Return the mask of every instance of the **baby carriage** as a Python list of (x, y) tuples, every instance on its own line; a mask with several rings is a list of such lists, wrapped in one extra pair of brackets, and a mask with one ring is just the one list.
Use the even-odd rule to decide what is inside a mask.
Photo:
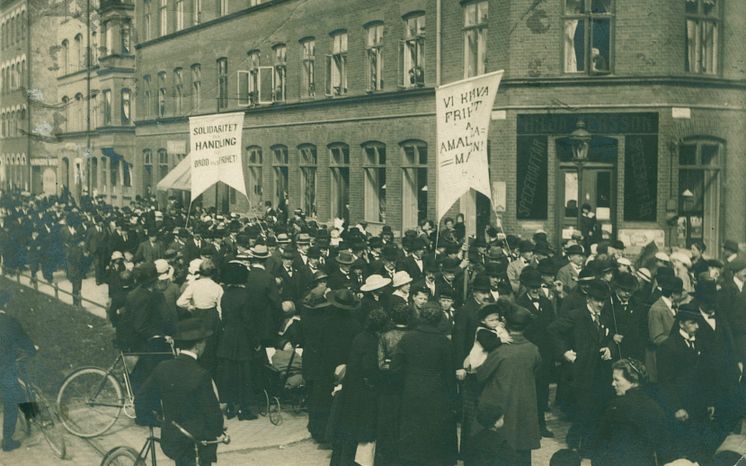
[(279, 425), (283, 422), (282, 413), (282, 405), (289, 406), (296, 414), (300, 414), (305, 408), (306, 402), (306, 393), (304, 380), (301, 374), (303, 349), (288, 343), (280, 348), (267, 347), (266, 351), (268, 363), (264, 365), (263, 378), (264, 376), (263, 391), (265, 398), (265, 404), (260, 410), (260, 415), (267, 416), (273, 425)]

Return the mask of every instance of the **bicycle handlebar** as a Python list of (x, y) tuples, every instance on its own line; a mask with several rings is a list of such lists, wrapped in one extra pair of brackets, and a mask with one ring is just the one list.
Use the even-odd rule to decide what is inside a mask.
[(228, 428), (224, 428), (223, 433), (218, 437), (214, 440), (196, 440), (190, 432), (180, 425), (175, 421), (171, 421), (171, 424), (179, 430), (180, 432), (194, 443), (204, 447), (210, 445), (223, 443), (224, 444), (229, 444), (231, 440), (229, 435), (226, 432)]

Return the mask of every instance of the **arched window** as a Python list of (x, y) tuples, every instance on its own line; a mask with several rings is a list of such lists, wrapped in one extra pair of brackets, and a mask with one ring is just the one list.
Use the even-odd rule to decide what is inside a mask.
[(143, 152), (143, 190), (146, 194), (150, 193), (153, 187), (153, 160), (152, 151), (149, 149), (145, 149)]
[(67, 132), (69, 127), (68, 123), (69, 117), (69, 98), (66, 96), (62, 96), (62, 107), (63, 120), (61, 124), (61, 128), (60, 128), (63, 132)]
[(386, 223), (386, 145), (377, 141), (370, 141), (362, 145), (364, 173), (364, 216), (367, 221)]
[(402, 230), (415, 228), (419, 223), (427, 218), (428, 180), (428, 155), (427, 144), (423, 141), (411, 140), (400, 143), (402, 174)]
[(80, 34), (75, 35), (74, 40), (74, 57), (75, 63), (73, 66), (73, 70), (75, 71), (83, 69), (83, 53), (82, 34), (78, 33)]
[(252, 207), (261, 208), (261, 204), (263, 189), (263, 157), (262, 148), (258, 146), (250, 146), (246, 148), (248, 171), (248, 196)]
[(69, 43), (67, 39), (64, 39), (61, 44), (62, 49), (61, 50), (61, 57), (62, 61), (61, 70), (62, 75), (65, 75), (69, 73)]
[(273, 194), (273, 205), (276, 207), (283, 203), (288, 192), (289, 172), (289, 165), (288, 150), (287, 146), (281, 145), (276, 145), (271, 147), (272, 154), (273, 180), (274, 189)]
[(131, 92), (128, 88), (121, 89), (121, 121), (122, 125), (129, 125), (131, 122)]
[(301, 200), (300, 205), (307, 215), (311, 216), (315, 216), (317, 212), (316, 200), (317, 196), (317, 175), (318, 159), (316, 146), (311, 144), (303, 144), (298, 147), (301, 175)]
[(349, 145), (337, 142), (328, 145), (331, 177), (331, 216), (349, 221), (349, 200), (350, 178), (350, 164)]
[(83, 97), (81, 93), (77, 93), (74, 98), (75, 100), (73, 109), (74, 117), (74, 131), (81, 131), (85, 129), (85, 119), (86, 117), (84, 109), (84, 104)]

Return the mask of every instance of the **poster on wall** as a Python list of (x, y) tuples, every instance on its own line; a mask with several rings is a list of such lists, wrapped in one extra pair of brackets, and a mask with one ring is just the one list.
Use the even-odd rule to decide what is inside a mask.
[(243, 168), (241, 162), (243, 112), (190, 117), (191, 194), (192, 201), (214, 184), (221, 181), (246, 196)]

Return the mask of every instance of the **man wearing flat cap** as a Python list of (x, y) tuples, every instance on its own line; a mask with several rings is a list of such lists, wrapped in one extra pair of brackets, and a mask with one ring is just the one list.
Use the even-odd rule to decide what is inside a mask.
[(568, 364), (571, 377), (569, 384), (573, 392), (576, 403), (573, 415), (573, 425), (568, 435), (568, 446), (579, 448), (581, 453), (587, 456), (595, 447), (598, 423), (606, 402), (611, 396), (611, 387), (609, 382), (611, 375), (611, 362), (614, 348), (609, 323), (604, 321), (603, 307), (610, 294), (606, 282), (596, 279), (590, 283), (585, 306), (571, 311), (550, 324), (547, 331), (553, 341), (556, 357)]
[[(161, 448), (168, 457), (174, 460), (177, 466), (195, 466), (194, 444), (177, 429), (172, 422), (177, 423), (199, 440), (214, 440), (223, 433), (223, 416), (214, 391), (210, 373), (196, 361), (204, 352), (207, 340), (213, 333), (201, 318), (189, 318), (179, 322), (174, 338), (180, 353), (174, 359), (160, 363), (153, 371), (137, 394), (138, 399), (143, 395), (156, 402), (142, 407), (144, 409), (157, 409), (159, 400), (163, 408), (163, 420), (161, 434)], [(216, 453), (217, 445), (199, 446), (200, 466), (205, 466), (217, 461)]]

